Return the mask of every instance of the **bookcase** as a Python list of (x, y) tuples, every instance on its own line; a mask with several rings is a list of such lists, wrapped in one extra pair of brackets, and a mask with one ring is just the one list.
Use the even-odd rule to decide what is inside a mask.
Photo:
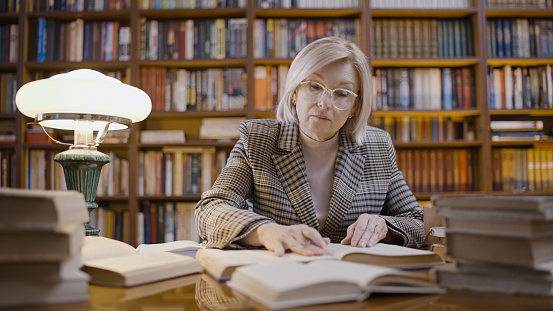
[[(110, 184), (103, 184), (96, 201), (109, 212), (115, 211), (109, 223), (121, 223), (118, 235), (134, 245), (144, 240), (136, 234), (148, 231), (144, 213), (155, 204), (176, 211), (178, 202), (186, 210), (212, 182), (236, 139), (201, 139), (200, 130), (203, 119), (256, 118), (273, 118), (279, 90), (293, 57), (303, 46), (320, 36), (338, 35), (358, 43), (369, 57), (375, 78), (374, 110), (371, 123), (390, 132), (396, 148), (398, 165), (419, 201), (429, 200), (431, 194), (494, 194), (517, 193), (543, 194), (553, 192), (553, 143), (549, 140), (514, 140), (492, 141), (491, 121), (542, 121), (545, 134), (552, 135), (553, 111), (550, 81), (553, 62), (553, 9), (551, 1), (395, 1), (332, 1), (321, 3), (340, 7), (318, 7), (309, 1), (147, 1), (13, 0), (0, 9), (2, 33), (0, 135), (12, 134), (0, 142), (1, 186), (51, 188), (64, 187), (58, 169), (50, 162), (53, 155), (65, 147), (32, 138), (35, 134), (27, 124), (30, 120), (14, 111), (13, 97), (18, 87), (30, 81), (68, 70), (90, 68), (110, 74), (149, 93), (155, 106), (151, 115), (122, 136), (100, 145), (99, 150), (111, 155), (112, 162), (104, 177)], [(151, 167), (156, 154), (172, 165), (165, 168), (185, 170), (183, 160), (200, 155), (198, 189), (175, 187), (184, 177), (158, 178), (153, 191), (145, 191), (156, 175)], [(186, 132), (186, 143), (141, 143), (141, 132), (150, 130), (176, 130)], [(537, 92), (534, 85), (529, 92), (530, 105), (517, 106), (514, 85), (519, 70), (526, 77), (539, 77)], [(508, 55), (505, 41), (499, 42), (498, 24), (516, 31), (518, 43), (534, 41), (532, 50), (518, 52), (511, 43)], [(513, 93), (505, 85), (506, 70), (513, 78)], [(17, 57), (5, 58), (5, 46), (17, 52)], [(515, 100), (510, 107), (504, 99), (506, 91)], [(536, 26), (541, 31), (539, 49), (536, 41)], [(210, 87), (221, 96), (208, 95)], [(290, 8), (275, 7), (275, 4), (295, 6)], [(504, 97), (498, 101), (496, 91)]]

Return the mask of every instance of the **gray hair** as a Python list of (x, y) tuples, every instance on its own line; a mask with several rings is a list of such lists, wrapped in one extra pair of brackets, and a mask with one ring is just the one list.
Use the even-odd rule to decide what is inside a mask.
[(360, 85), (357, 101), (354, 107), (353, 117), (348, 119), (342, 128), (357, 144), (362, 144), (365, 140), (367, 126), (371, 112), (372, 102), (372, 77), (367, 58), (357, 45), (343, 39), (335, 37), (325, 37), (311, 43), (301, 50), (291, 64), (287, 77), (283, 96), (281, 99), (277, 108), (276, 115), (277, 120), (281, 122), (293, 122), (298, 123), (295, 107), (292, 102), (292, 98), (298, 85), (307, 77), (328, 64), (339, 61), (349, 61), (353, 66), (357, 73), (357, 78)]

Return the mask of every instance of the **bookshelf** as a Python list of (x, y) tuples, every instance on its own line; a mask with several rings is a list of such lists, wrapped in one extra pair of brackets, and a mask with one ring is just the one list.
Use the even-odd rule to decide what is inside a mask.
[[(148, 1), (109, 1), (114, 9), (97, 9), (78, 11), (49, 9), (35, 10), (42, 0), (18, 1), (20, 10), (0, 11), (0, 26), (16, 24), (19, 35), (16, 41), (19, 53), (17, 59), (10, 63), (0, 63), (0, 75), (12, 74), (19, 85), (66, 70), (89, 68), (112, 74), (134, 86), (143, 88), (148, 70), (164, 72), (160, 77), (173, 81), (180, 69), (202, 76), (210, 69), (218, 69), (219, 75), (240, 70), (245, 105), (211, 109), (188, 106), (186, 111), (179, 111), (170, 104), (175, 102), (173, 92), (157, 99), (168, 106), (161, 105), (144, 121), (133, 126), (125, 143), (101, 144), (99, 149), (127, 162), (128, 166), (127, 180), (128, 188), (122, 193), (102, 192), (97, 199), (101, 206), (124, 215), (116, 216), (125, 220), (126, 240), (132, 244), (137, 245), (138, 222), (143, 221), (141, 213), (149, 202), (159, 205), (181, 202), (193, 202), (199, 200), (199, 194), (184, 193), (175, 195), (141, 193), (141, 154), (150, 151), (161, 152), (165, 147), (204, 148), (215, 150), (212, 175), (221, 164), (220, 157), (231, 150), (235, 140), (213, 141), (200, 139), (199, 128), (204, 118), (274, 118), (273, 108), (278, 97), (278, 88), (262, 99), (266, 105), (256, 106), (256, 68), (262, 68), (277, 80), (292, 62), (290, 46), (260, 52), (258, 26), (272, 23), (289, 26), (292, 20), (300, 35), (303, 26), (309, 34), (319, 22), (343, 20), (346, 25), (336, 26), (334, 31), (348, 29), (349, 33), (343, 35), (357, 42), (370, 58), (374, 71), (385, 71), (399, 77), (402, 71), (415, 76), (421, 72), (438, 69), (442, 78), (444, 71), (460, 72), (465, 68), (469, 75), (466, 93), (470, 100), (468, 106), (446, 109), (440, 103), (438, 108), (419, 107), (375, 109), (372, 120), (374, 124), (390, 122), (400, 138), (402, 119), (410, 125), (402, 130), (410, 139), (395, 139), (397, 154), (423, 153), (432, 154), (444, 151), (470, 152), (473, 169), (467, 173), (472, 182), (449, 191), (433, 186), (416, 187), (415, 194), (418, 200), (426, 200), (440, 189), (446, 193), (500, 194), (505, 192), (494, 187), (494, 154), (503, 149), (551, 149), (553, 144), (549, 142), (517, 141), (491, 141), (491, 120), (542, 120), (549, 131), (553, 125), (553, 109), (489, 109), (489, 68), (518, 67), (533, 67), (553, 65), (553, 57), (489, 57), (488, 25), (490, 20), (503, 19), (553, 20), (552, 6), (530, 8), (487, 7), (485, 1), (472, 0), (468, 8), (375, 8), (367, 1), (360, 1), (351, 7), (333, 8), (258, 8), (255, 1), (223, 1), (226, 5), (242, 3), (243, 7), (208, 8), (209, 1), (196, 1), (197, 8), (164, 6), (171, 1), (161, 1), (159, 8), (142, 6)], [(73, 22), (89, 23), (101, 29), (103, 24), (112, 23), (129, 30), (129, 39), (117, 48), (128, 49), (128, 53), (113, 53), (110, 61), (95, 52), (81, 61), (46, 54), (48, 61), (37, 61), (37, 23), (41, 18), (53, 25), (69, 25)], [(150, 21), (172, 30), (179, 21), (190, 21), (192, 26), (208, 28), (222, 22), (227, 30), (235, 24), (245, 23), (249, 26), (235, 31), (244, 44), (237, 54), (226, 48), (224, 54), (207, 53), (203, 46), (204, 55), (170, 53), (166, 50), (155, 55), (145, 48), (146, 35), (151, 29)], [(63, 147), (50, 144), (27, 143), (26, 138), (28, 120), (17, 113), (0, 111), (0, 123), (10, 121), (16, 125), (15, 142), (0, 144), (0, 155), (10, 154), (9, 186), (27, 188), (28, 153), (39, 151), (50, 153), (62, 151)], [(401, 27), (417, 24), (432, 37), (432, 32), (445, 34), (445, 30), (464, 31), (463, 51), (450, 50), (443, 38), (408, 52), (404, 45), (391, 46), (393, 53), (384, 53), (383, 46), (377, 46), (375, 27)], [(140, 142), (140, 133), (146, 130), (185, 130), (187, 142), (178, 144), (144, 144)], [(412, 131), (423, 124), (448, 124), (458, 132), (450, 139), (434, 139), (432, 130), (426, 129), (428, 137)], [(429, 175), (421, 171), (417, 177), (407, 175), (411, 168), (402, 168), (408, 180), (421, 179), (436, 181), (443, 177)], [(539, 187), (530, 194), (545, 194), (547, 188)], [(399, 89), (396, 95), (397, 103), (402, 103)], [(298, 47), (314, 38), (305, 37)], [(392, 38), (407, 38), (396, 32)], [(266, 37), (263, 48), (282, 41), (275, 41), (267, 46)], [(285, 36), (274, 31), (274, 38)], [(208, 49), (215, 47), (222, 42), (214, 42)], [(80, 1), (66, 1), (72, 4)]]

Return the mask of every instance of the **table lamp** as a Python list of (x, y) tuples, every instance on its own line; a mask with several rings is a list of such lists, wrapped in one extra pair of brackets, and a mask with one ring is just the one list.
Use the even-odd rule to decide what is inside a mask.
[[(110, 161), (109, 155), (97, 151), (97, 147), (102, 141), (108, 131), (125, 129), (130, 127), (132, 123), (144, 120), (150, 113), (152, 104), (150, 98), (144, 91), (96, 71), (88, 69), (79, 69), (67, 73), (55, 75), (48, 79), (39, 80), (27, 83), (20, 88), (16, 95), (16, 106), (22, 114), (31, 118), (44, 129), (44, 127), (74, 131), (74, 144), (66, 144), (53, 139), (57, 143), (70, 145), (69, 150), (59, 153), (54, 157), (54, 161), (60, 163), (63, 167), (67, 189), (82, 192), (86, 201), (89, 213), (99, 206), (94, 202), (102, 167)], [(98, 235), (99, 231), (88, 224), (85, 224), (86, 235)], [(98, 133), (94, 139), (94, 132)]]

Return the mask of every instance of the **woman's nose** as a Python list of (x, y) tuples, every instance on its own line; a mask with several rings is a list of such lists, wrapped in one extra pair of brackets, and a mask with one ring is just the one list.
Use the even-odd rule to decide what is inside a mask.
[(331, 100), (332, 95), (331, 97), (332, 92), (330, 90), (326, 90), (318, 104), (319, 107), (325, 109), (330, 109), (332, 106)]

